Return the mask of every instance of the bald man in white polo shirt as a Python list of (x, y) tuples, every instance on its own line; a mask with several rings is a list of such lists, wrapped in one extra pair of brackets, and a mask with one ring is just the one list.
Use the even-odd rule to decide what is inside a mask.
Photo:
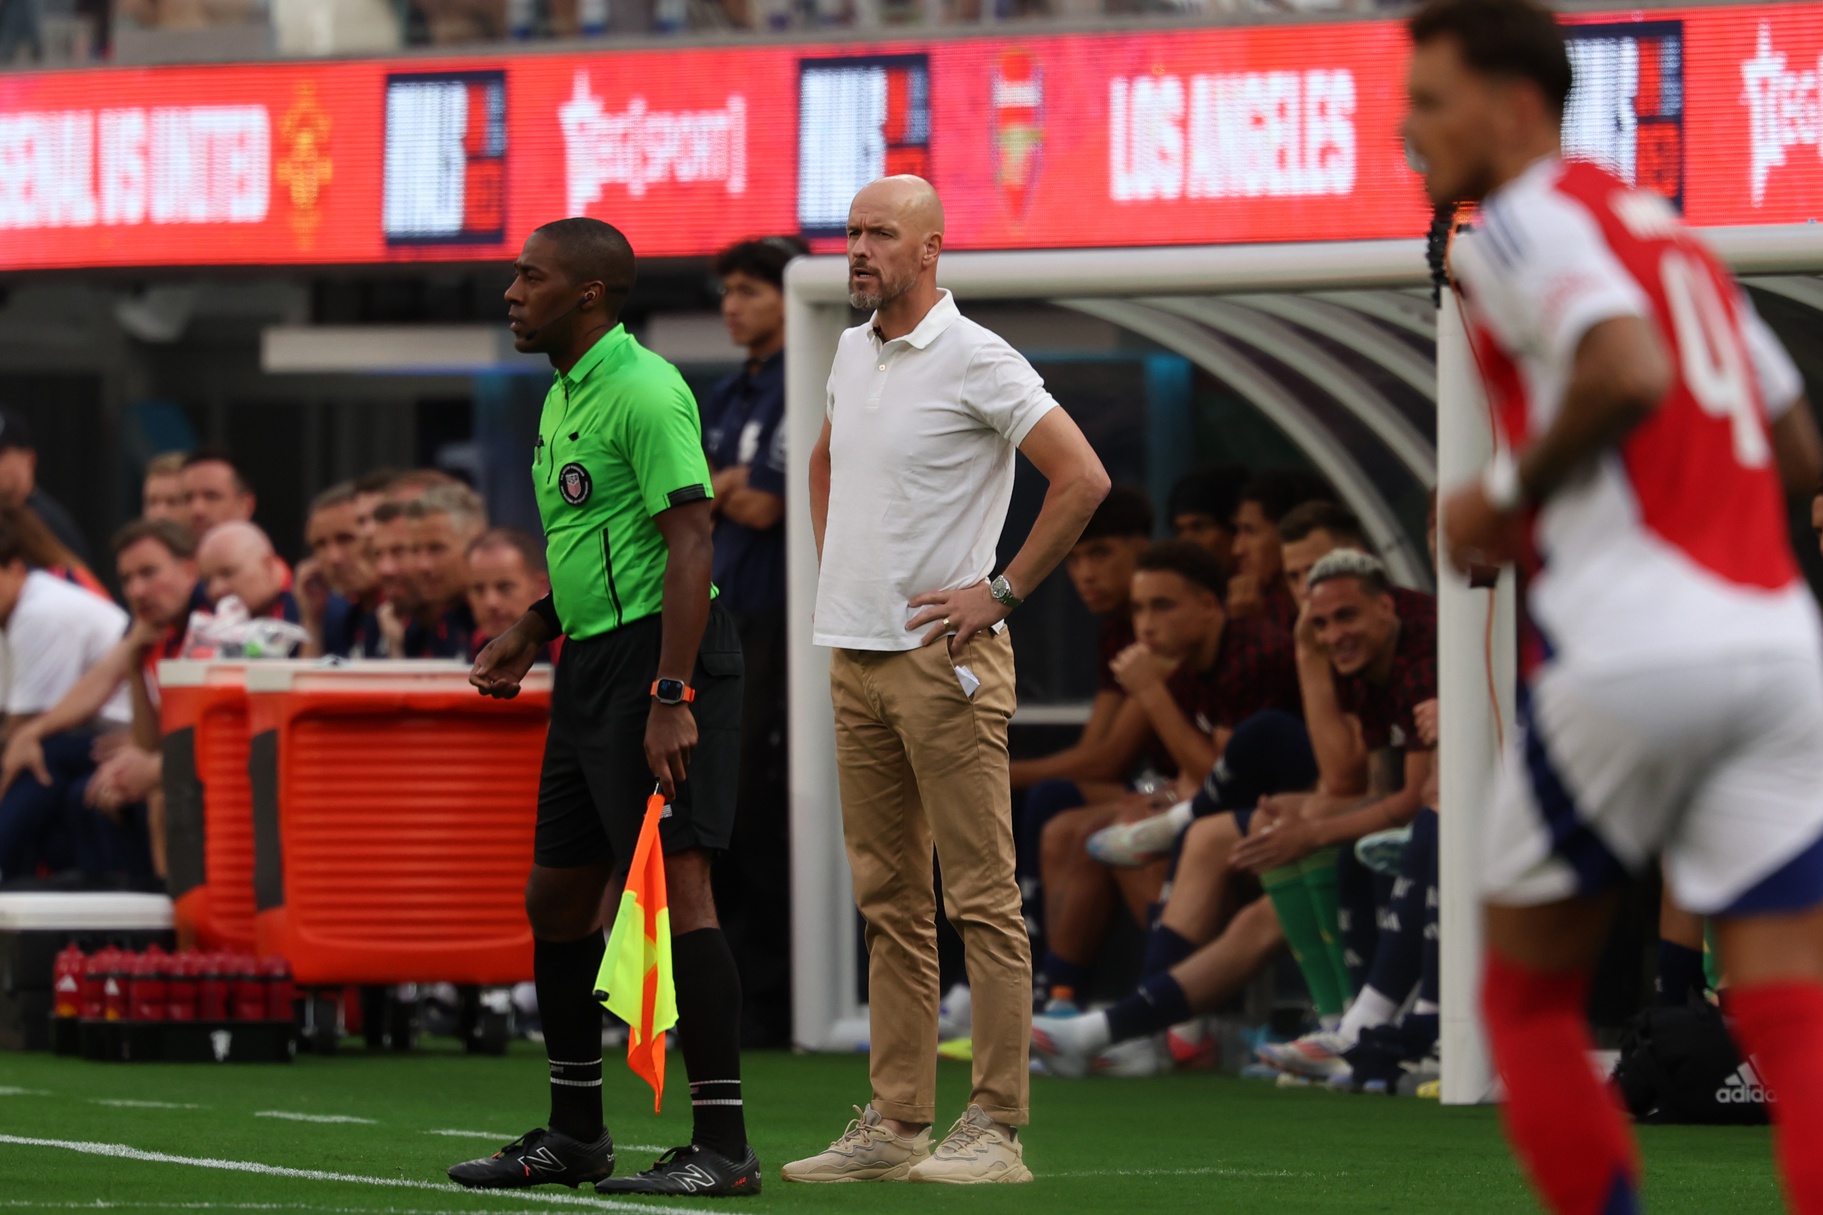
[[(1031, 963), (1015, 873), (1006, 730), (1015, 705), (1013, 651), (1004, 620), (1066, 555), (1110, 484), (1091, 446), (1022, 356), (996, 335), (960, 315), (950, 294), (935, 285), (944, 224), (941, 203), (928, 182), (904, 175), (875, 181), (855, 196), (848, 222), (851, 303), (874, 314), (841, 337), (830, 378), (826, 422), (811, 459), (811, 508), (821, 562), (813, 639), (833, 649), (831, 681), (845, 838), (869, 949), (872, 1102), (827, 1151), (784, 1167), (789, 1181), (909, 1180), (961, 1183), (1030, 1181), (1016, 1128), (1028, 1122)], [(970, 1106), (933, 1149), (939, 983), (932, 867), (933, 844), (943, 872), (946, 913), (962, 934), (972, 994), (974, 1080)], [(995, 552), (1013, 487), (1015, 448), (1049, 480), (1043, 507), (1018, 555), (994, 578)]]

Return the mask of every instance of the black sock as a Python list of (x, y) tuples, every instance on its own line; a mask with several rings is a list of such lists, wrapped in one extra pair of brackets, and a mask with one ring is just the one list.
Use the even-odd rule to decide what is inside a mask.
[(1173, 930), (1161, 923), (1155, 923), (1146, 936), (1142, 975), (1146, 977), (1164, 973), (1196, 952), (1197, 946)]
[(1136, 992), (1107, 1010), (1107, 1016), (1112, 1042), (1116, 1043), (1158, 1032), (1190, 1019), (1192, 1013), (1186, 996), (1181, 986), (1168, 972), (1149, 977), (1140, 984)]
[(694, 1123), (692, 1142), (711, 1149), (737, 1164), (745, 1157), (747, 1143), (740, 1075), (741, 988), (736, 964), (721, 928), (705, 928), (673, 937), (672, 948), (681, 1047), (691, 1088)]
[(1352, 848), (1342, 848), (1337, 857), (1338, 928), (1341, 934), (1346, 964), (1353, 990), (1357, 992), (1368, 983), (1368, 971), (1377, 951), (1379, 934), (1379, 911), (1389, 900), (1393, 880), (1375, 873), (1359, 861)]
[(550, 1128), (585, 1142), (593, 1142), (603, 1130), (601, 1028), (603, 1011), (592, 995), (605, 947), (602, 935), (598, 932), (568, 943), (535, 940), (534, 965), (536, 990), (550, 1068), (551, 1101)]
[(1087, 1002), (1092, 977), (1091, 968), (1065, 959), (1052, 952), (1048, 952), (1041, 967), (1051, 997), (1078, 1003)]

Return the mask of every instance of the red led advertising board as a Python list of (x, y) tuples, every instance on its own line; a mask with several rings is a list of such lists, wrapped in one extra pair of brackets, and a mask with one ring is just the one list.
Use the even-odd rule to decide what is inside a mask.
[[(1428, 212), (1399, 145), (1407, 40), (1396, 21), (803, 46), (0, 74), (0, 270), (116, 266), (358, 263), (509, 258), (528, 229), (563, 214), (593, 214), (622, 226), (642, 256), (703, 256), (742, 236), (793, 231), (815, 239), (838, 237), (852, 192), (882, 172), (914, 171), (931, 177), (946, 201), (950, 249), (1041, 248), (1380, 238), (1421, 234)], [(1569, 147), (1670, 198), (1699, 226), (1823, 219), (1823, 6), (1791, 3), (1577, 16), (1569, 29), (1578, 84), (1565, 125)]]

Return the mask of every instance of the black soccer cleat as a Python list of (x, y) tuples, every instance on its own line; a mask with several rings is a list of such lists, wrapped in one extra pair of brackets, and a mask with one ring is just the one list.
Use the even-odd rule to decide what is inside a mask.
[(706, 1197), (736, 1197), (760, 1194), (762, 1170), (750, 1144), (738, 1165), (712, 1149), (699, 1145), (691, 1144), (668, 1150), (660, 1156), (651, 1169), (624, 1178), (598, 1181), (596, 1191), (605, 1194), (649, 1194)]
[(611, 1176), (616, 1162), (611, 1134), (605, 1129), (594, 1143), (585, 1143), (559, 1132), (538, 1127), (491, 1156), (458, 1164), (447, 1170), (450, 1179), (468, 1188), (487, 1189), (523, 1188), (546, 1183), (560, 1184), (575, 1188), (583, 1184), (599, 1182)]

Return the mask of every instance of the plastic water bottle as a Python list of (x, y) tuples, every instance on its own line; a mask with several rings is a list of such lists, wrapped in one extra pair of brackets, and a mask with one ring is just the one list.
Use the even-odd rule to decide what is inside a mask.
[(609, 0), (578, 0), (577, 9), (578, 21), (582, 35), (591, 37), (604, 35), (607, 31), (609, 16)]
[(56, 955), (53, 971), (54, 1017), (60, 1019), (73, 1019), (81, 1016), (82, 990), (88, 958), (78, 946), (71, 944)]
[(171, 959), (167, 984), (167, 1019), (173, 1021), (192, 1022), (198, 1019), (198, 956), (193, 950), (183, 950)]
[(167, 956), (159, 946), (153, 945), (134, 959), (129, 989), (128, 1010), (130, 1019), (136, 1021), (162, 1021), (166, 1019), (168, 1008)]
[(292, 1023), (295, 1019), (295, 987), (292, 973), (287, 960), (281, 956), (274, 955), (266, 959), (263, 964), (267, 987), (267, 1019), (278, 1023)]
[(198, 1019), (207, 1022), (220, 1022), (228, 1019), (229, 985), (224, 972), (225, 956), (219, 953), (210, 953), (199, 959), (198, 1006)]
[(265, 977), (257, 960), (252, 954), (238, 954), (233, 958), (232, 977), (231, 1019), (239, 1021), (262, 1021), (266, 1019), (268, 1006)]
[(79, 1015), (83, 1020), (99, 1021), (105, 1018), (105, 987), (107, 970), (112, 960), (107, 956), (110, 951), (110, 947), (105, 947), (86, 959), (81, 980), (79, 999)]
[(103, 975), (103, 1019), (110, 1021), (125, 1020), (129, 1014), (130, 985), (135, 957), (121, 948), (108, 951), (108, 963)]

